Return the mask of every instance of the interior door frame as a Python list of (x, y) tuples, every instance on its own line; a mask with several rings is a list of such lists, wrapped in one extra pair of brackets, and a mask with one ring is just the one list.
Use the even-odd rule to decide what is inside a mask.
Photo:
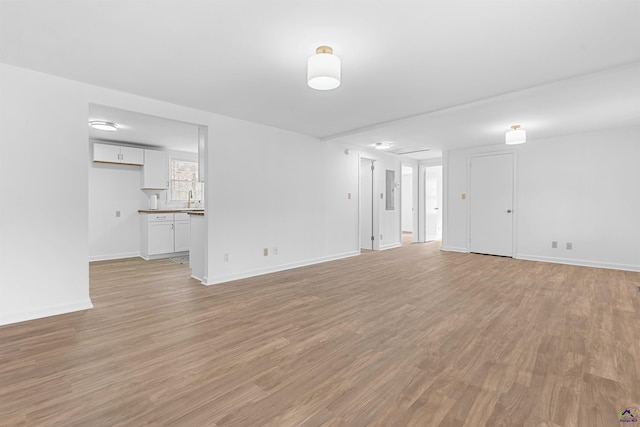
[(358, 192), (358, 224), (359, 246), (359, 251), (362, 252), (362, 213), (363, 209), (361, 204), (362, 200), (361, 194), (362, 190), (362, 165), (363, 161), (370, 162), (374, 169), (372, 173), (371, 204), (372, 203), (371, 209), (372, 213), (372, 235), (374, 238), (372, 242), (372, 248), (369, 250), (379, 250), (380, 246), (379, 239), (375, 237), (379, 230), (379, 200), (375, 197), (377, 189), (376, 180), (376, 172), (375, 174), (377, 160), (369, 157), (359, 156)]
[[(468, 195), (471, 187), (471, 163), (474, 158), (498, 155), (510, 154), (512, 157), (512, 200), (513, 204), (512, 211), (512, 240), (511, 257), (517, 259), (517, 243), (518, 217), (519, 213), (518, 194), (518, 159), (516, 150), (512, 149), (500, 150), (474, 153), (467, 156), (466, 194)], [(469, 203), (467, 201), (466, 208), (466, 252), (470, 254), (470, 229), (471, 215)]]
[(442, 205), (440, 208), (442, 211), (442, 234), (441, 238), (443, 242), (446, 228), (445, 222), (446, 212), (445, 208), (447, 200), (446, 183), (446, 171), (444, 159), (447, 154), (445, 151), (442, 159), (429, 160), (421, 162), (418, 166), (418, 174), (417, 179), (418, 183), (417, 187), (418, 191), (417, 197), (418, 209), (418, 216), (417, 220), (419, 224), (419, 229), (418, 242), (423, 243), (427, 242), (425, 233), (426, 229), (426, 219), (425, 204), (426, 188), (425, 190), (426, 168), (437, 166), (442, 166)]
[(421, 166), (421, 175), (420, 175), (422, 203), (421, 206), (422, 215), (421, 242), (433, 241), (438, 239), (427, 240), (427, 211), (426, 207), (427, 199), (427, 188), (426, 184), (427, 180), (427, 171), (431, 168), (440, 167), (440, 173), (438, 191), (436, 198), (440, 202), (438, 208), (438, 215), (440, 219), (440, 241), (442, 241), (444, 232), (444, 218), (445, 216), (443, 211), (444, 201), (444, 166), (441, 164), (437, 164), (429, 164)]
[(403, 168), (411, 168), (412, 193), (411, 194), (412, 212), (411, 216), (412, 220), (412, 242), (419, 242), (419, 233), (421, 229), (419, 221), (419, 165), (411, 163), (401, 162), (400, 171), (401, 169), (400, 208), (400, 222), (399, 241), (402, 242), (402, 235), (403, 231), (402, 226), (402, 219), (403, 211), (402, 211), (404, 200), (403, 198), (405, 181), (404, 177)]

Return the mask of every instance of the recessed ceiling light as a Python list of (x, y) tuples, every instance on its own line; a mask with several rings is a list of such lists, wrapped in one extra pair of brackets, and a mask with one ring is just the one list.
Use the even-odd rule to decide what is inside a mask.
[(116, 131), (118, 128), (116, 124), (112, 122), (104, 121), (89, 121), (90, 125), (94, 128), (99, 130), (108, 131)]
[(374, 148), (381, 150), (385, 150), (390, 148), (393, 146), (389, 143), (385, 142), (379, 142), (374, 145)]

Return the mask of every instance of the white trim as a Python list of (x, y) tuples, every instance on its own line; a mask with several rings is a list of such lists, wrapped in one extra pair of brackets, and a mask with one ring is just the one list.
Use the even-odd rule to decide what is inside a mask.
[(293, 269), (297, 268), (341, 259), (360, 255), (360, 251), (354, 251), (341, 254), (296, 262), (277, 266), (258, 269), (245, 272), (213, 277), (205, 277), (202, 282), (203, 285), (209, 286), (252, 277)]
[(47, 307), (44, 307), (34, 310), (4, 314), (0, 318), (0, 325), (4, 325), (21, 322), (47, 317), (69, 313), (93, 308), (93, 304), (89, 298), (85, 300), (73, 303)]
[[(441, 238), (443, 243), (448, 242), (449, 236), (448, 226), (449, 222), (449, 152), (447, 151), (443, 152), (442, 165), (442, 190), (443, 194), (442, 201), (442, 234)], [(468, 208), (468, 205), (465, 205), (465, 208)]]
[(130, 252), (126, 253), (113, 254), (101, 255), (94, 255), (89, 257), (89, 262), (101, 261), (110, 260), (115, 260), (120, 259), (140, 257), (140, 252)]
[(403, 227), (402, 229), (403, 201), (404, 188), (405, 183), (403, 170), (405, 166), (410, 167), (412, 171), (411, 174), (412, 192), (411, 196), (412, 212), (411, 216), (412, 220), (412, 242), (418, 242), (420, 225), (419, 227), (419, 177), (420, 169), (418, 165), (401, 161), (400, 172), (400, 180), (401, 184), (400, 191), (400, 234), (399, 232), (400, 241), (402, 241)]
[(381, 245), (379, 248), (380, 251), (385, 250), (396, 248), (402, 246), (402, 243), (400, 242), (396, 243), (393, 243), (385, 245)]
[(558, 258), (523, 254), (518, 254), (513, 258), (521, 260), (535, 261), (569, 265), (582, 266), (586, 267), (610, 269), (629, 271), (636, 272), (640, 272), (640, 265), (631, 265), (607, 262), (593, 261), (562, 258)]
[(461, 247), (457, 247), (441, 246), (441, 251), (455, 252), (464, 253), (469, 253), (469, 250), (466, 248)]
[(182, 252), (167, 253), (163, 254), (159, 254), (144, 256), (139, 254), (138, 256), (143, 259), (147, 261), (152, 260), (165, 259), (185, 256), (190, 254), (190, 251), (180, 251)]

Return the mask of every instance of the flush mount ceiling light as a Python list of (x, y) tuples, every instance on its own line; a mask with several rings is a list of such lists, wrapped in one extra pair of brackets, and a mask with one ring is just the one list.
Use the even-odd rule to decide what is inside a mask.
[(505, 143), (508, 145), (512, 145), (521, 144), (526, 142), (526, 132), (524, 129), (520, 129), (520, 125), (512, 125), (511, 128), (512, 130), (506, 132), (505, 137)]
[(90, 125), (94, 128), (99, 130), (108, 131), (116, 131), (118, 128), (116, 124), (112, 122), (104, 121), (89, 121)]
[(316, 49), (316, 54), (308, 59), (308, 86), (317, 90), (331, 90), (336, 88), (340, 85), (341, 63), (340, 59), (333, 54), (333, 49), (328, 46), (321, 46)]
[(374, 147), (375, 148), (379, 150), (384, 150), (389, 149), (393, 146), (389, 143), (385, 142), (379, 142), (375, 144)]

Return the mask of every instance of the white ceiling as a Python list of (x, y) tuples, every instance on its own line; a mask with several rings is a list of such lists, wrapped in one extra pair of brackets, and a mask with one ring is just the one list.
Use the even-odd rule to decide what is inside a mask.
[[(385, 138), (401, 148), (430, 147), (432, 156), (443, 149), (500, 142), (510, 124), (520, 124), (528, 130), (529, 140), (600, 127), (639, 123), (640, 1), (630, 0), (546, 0), (459, 1), (345, 0), (303, 1), (296, 0), (172, 1), (54, 1), (2, 0), (0, 18), (0, 55), (3, 62), (135, 94), (322, 137), (364, 146)], [(342, 60), (342, 85), (334, 91), (315, 91), (306, 86), (306, 60), (320, 44), (329, 44)]]
[(95, 120), (108, 121), (118, 124), (118, 131), (106, 131), (98, 130), (88, 125), (90, 139), (132, 143), (170, 149), (170, 150), (197, 153), (198, 149), (198, 127), (194, 125), (129, 111), (95, 104), (90, 104), (89, 109), (89, 121)]

